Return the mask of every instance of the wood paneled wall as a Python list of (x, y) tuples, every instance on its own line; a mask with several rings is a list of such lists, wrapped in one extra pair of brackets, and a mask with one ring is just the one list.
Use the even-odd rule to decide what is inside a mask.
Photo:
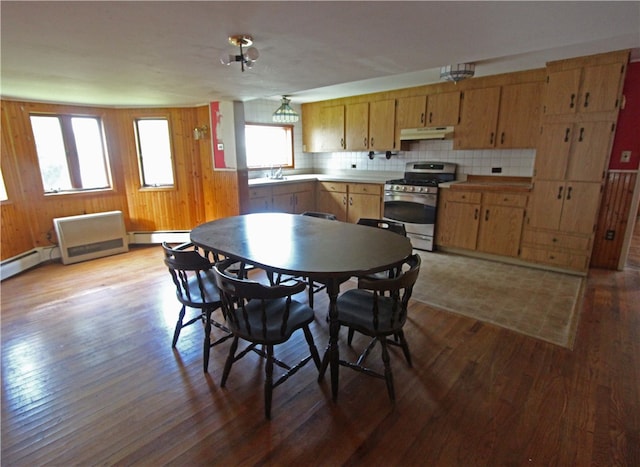
[[(114, 210), (124, 211), (127, 231), (189, 230), (204, 221), (239, 213), (237, 178), (236, 172), (213, 172), (211, 161), (211, 142), (208, 137), (197, 141), (193, 139), (193, 127), (209, 124), (208, 107), (156, 109), (112, 109), (7, 101), (1, 101), (2, 120), (2, 171), (10, 200), (0, 205), (2, 224), (0, 243), (2, 260), (18, 255), (35, 247), (47, 246), (56, 241), (52, 220), (58, 217)], [(69, 113), (98, 115), (102, 117), (106, 136), (113, 189), (105, 191), (44, 195), (29, 118), (29, 112)], [(150, 116), (165, 117), (169, 120), (174, 161), (175, 188), (166, 189), (141, 189), (134, 129), (134, 118)]]
[[(628, 222), (630, 208), (632, 203), (637, 174), (632, 172), (612, 172), (608, 173), (604, 189), (603, 198), (599, 215), (590, 266), (608, 269), (617, 269)], [(607, 239), (607, 232), (613, 232), (613, 238)]]

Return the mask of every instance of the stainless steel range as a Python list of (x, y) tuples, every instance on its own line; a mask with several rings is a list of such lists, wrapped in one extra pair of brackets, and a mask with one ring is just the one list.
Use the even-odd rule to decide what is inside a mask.
[(438, 187), (439, 183), (454, 181), (456, 177), (457, 164), (441, 162), (411, 162), (406, 164), (404, 178), (385, 182), (384, 193), (384, 217), (389, 220), (403, 223), (414, 248), (430, 251), (433, 251), (437, 209)]

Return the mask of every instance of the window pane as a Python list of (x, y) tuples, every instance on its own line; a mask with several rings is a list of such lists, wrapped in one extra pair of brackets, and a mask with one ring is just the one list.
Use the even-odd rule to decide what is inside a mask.
[(247, 166), (250, 168), (289, 167), (293, 166), (292, 128), (288, 126), (280, 126), (249, 124), (245, 126), (245, 138), (247, 161)]
[(8, 196), (6, 190), (2, 173), (0, 170), (0, 201), (3, 201), (8, 200)]
[(66, 156), (66, 152), (62, 132), (60, 121), (58, 117), (40, 116), (32, 116), (30, 117), (33, 130), (41, 174), (45, 192), (51, 192), (65, 190), (69, 190), (72, 188)]
[(74, 117), (72, 120), (72, 126), (76, 145), (82, 188), (104, 188), (109, 187), (100, 127), (99, 122), (96, 118)]
[(137, 129), (138, 146), (142, 172), (142, 182), (144, 186), (152, 186), (173, 185), (174, 181), (173, 179), (171, 150), (168, 121), (165, 119), (142, 119), (136, 121)]

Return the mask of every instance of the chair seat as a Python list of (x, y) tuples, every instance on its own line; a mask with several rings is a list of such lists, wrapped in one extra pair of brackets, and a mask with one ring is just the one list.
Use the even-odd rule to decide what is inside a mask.
[(337, 303), (338, 309), (338, 320), (341, 325), (353, 328), (364, 334), (371, 336), (382, 335), (390, 335), (395, 333), (402, 329), (405, 320), (400, 318), (399, 313), (393, 313), (394, 301), (391, 297), (378, 297), (378, 304), (379, 309), (378, 316), (378, 323), (377, 330), (374, 326), (373, 320), (374, 316), (371, 310), (374, 305), (373, 295), (368, 290), (355, 289), (351, 289), (342, 294), (338, 299)]
[[(262, 311), (262, 304), (260, 299), (252, 299), (246, 306), (248, 314), (248, 323), (244, 320), (241, 309), (234, 309), (233, 312), (237, 317), (238, 326), (234, 328), (234, 334), (241, 338), (260, 344), (265, 343), (277, 344), (287, 341), (293, 332), (311, 323), (314, 318), (313, 310), (304, 304), (295, 300), (291, 300), (288, 319), (284, 319), (286, 297), (265, 301), (266, 324), (261, 322)], [(282, 329), (284, 322), (286, 327)]]
[(188, 282), (189, 298), (184, 294), (177, 293), (177, 297), (180, 302), (187, 306), (195, 308), (201, 308), (210, 306), (214, 303), (220, 302), (220, 295), (214, 280), (214, 274), (213, 270), (201, 271), (204, 296), (204, 301), (196, 276), (190, 276)]

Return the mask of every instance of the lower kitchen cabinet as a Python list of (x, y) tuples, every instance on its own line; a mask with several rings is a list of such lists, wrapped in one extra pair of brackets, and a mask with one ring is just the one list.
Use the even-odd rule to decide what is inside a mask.
[(486, 191), (474, 191), (452, 190), (440, 190), (439, 214), (437, 228), (437, 241), (440, 245), (460, 248), (502, 256), (517, 257), (519, 250), (527, 198), (527, 194), (506, 192)]
[(336, 182), (318, 182), (317, 188), (316, 205), (318, 211), (335, 214), (338, 220), (355, 223), (361, 218), (380, 218), (382, 215), (382, 200), (383, 186), (379, 184), (351, 183)]
[(310, 211), (314, 210), (315, 203), (314, 194), (314, 188), (315, 182), (305, 182), (301, 183), (289, 183), (285, 184), (250, 188), (249, 195), (249, 212), (284, 212), (294, 214), (299, 214), (306, 211)]

